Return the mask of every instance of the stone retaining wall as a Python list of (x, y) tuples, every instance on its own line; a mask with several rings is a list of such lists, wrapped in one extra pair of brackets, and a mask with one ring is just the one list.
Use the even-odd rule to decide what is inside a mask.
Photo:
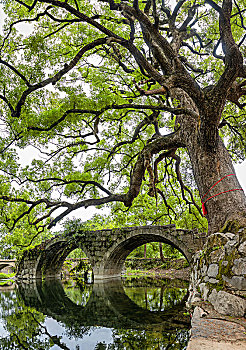
[(216, 311), (224, 315), (229, 315), (237, 317), (241, 317), (245, 315), (246, 311), (246, 229), (241, 229), (237, 234), (229, 233), (222, 233), (218, 232), (209, 236), (203, 250), (196, 253), (193, 260), (193, 267), (191, 275), (190, 294), (188, 305), (193, 305), (200, 302), (201, 298), (205, 301), (211, 303)]

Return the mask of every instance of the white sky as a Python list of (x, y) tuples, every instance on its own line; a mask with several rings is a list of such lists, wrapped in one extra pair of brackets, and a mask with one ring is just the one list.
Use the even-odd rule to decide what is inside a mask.
[(244, 190), (244, 191), (246, 195), (246, 159), (244, 162), (240, 164), (236, 164), (234, 165), (235, 167), (235, 171), (241, 185), (241, 186)]

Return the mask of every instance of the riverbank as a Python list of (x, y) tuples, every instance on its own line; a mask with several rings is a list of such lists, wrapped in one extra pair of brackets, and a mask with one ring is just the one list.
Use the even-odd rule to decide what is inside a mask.
[(188, 267), (186, 268), (180, 269), (178, 270), (174, 268), (167, 269), (155, 268), (148, 270), (128, 270), (125, 274), (124, 272), (124, 276), (145, 276), (157, 278), (158, 278), (181, 279), (187, 281), (189, 281), (190, 275), (190, 268)]
[(191, 336), (188, 345), (187, 350), (246, 350), (246, 322), (245, 318), (239, 318), (221, 315), (216, 312), (209, 303), (203, 303), (199, 306), (196, 306), (193, 313), (191, 323)]

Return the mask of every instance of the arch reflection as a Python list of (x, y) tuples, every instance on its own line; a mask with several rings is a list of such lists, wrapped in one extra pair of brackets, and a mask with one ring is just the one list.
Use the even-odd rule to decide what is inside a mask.
[[(87, 285), (81, 286), (81, 293), (85, 295), (81, 303), (77, 300), (72, 300), (66, 293), (60, 280), (46, 280), (44, 281), (34, 280), (33, 283), (24, 284), (19, 282), (18, 287), (18, 293), (23, 300), (26, 306), (34, 307), (38, 311), (62, 323), (70, 329), (74, 329), (97, 326), (111, 328), (160, 330), (168, 332), (176, 331), (178, 329), (189, 329), (189, 321), (184, 314), (184, 307), (185, 299), (171, 303), (169, 299), (170, 307), (165, 309), (164, 311), (160, 310), (151, 311), (140, 306), (131, 298), (126, 294), (121, 280), (116, 280), (98, 283), (90, 286)], [(169, 297), (171, 293), (166, 293)]]

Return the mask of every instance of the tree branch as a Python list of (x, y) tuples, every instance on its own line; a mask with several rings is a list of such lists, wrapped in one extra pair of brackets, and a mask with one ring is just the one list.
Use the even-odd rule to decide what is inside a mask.
[(9, 63), (4, 60), (3, 61), (0, 57), (0, 65), (1, 63), (7, 67), (11, 70), (23, 80), (28, 87), (32, 86), (31, 85), (31, 84), (24, 75), (20, 72), (13, 66)]
[(30, 93), (31, 93), (37, 90), (46, 86), (51, 83), (54, 85), (68, 72), (76, 66), (76, 65), (85, 53), (95, 47), (106, 43), (107, 39), (108, 38), (99, 38), (88, 44), (83, 47), (70, 62), (69, 64), (65, 64), (64, 68), (62, 69), (52, 77), (49, 78), (29, 87), (28, 89), (24, 91), (16, 106), (14, 113), (12, 113), (13, 117), (19, 117), (20, 113), (21, 113), (21, 109)]
[(90, 199), (84, 200), (75, 204), (67, 209), (57, 217), (50, 223), (49, 228), (53, 226), (72, 211), (82, 207), (86, 208), (90, 206), (95, 206), (104, 204), (112, 202), (123, 202), (125, 206), (130, 207), (134, 199), (138, 196), (142, 182), (144, 177), (145, 167), (145, 155), (149, 154), (152, 155), (157, 153), (164, 149), (183, 147), (186, 145), (180, 139), (179, 133), (174, 133), (164, 136), (160, 136), (150, 143), (146, 145), (139, 155), (132, 172), (128, 193), (124, 194), (114, 194), (107, 197), (96, 199)]
[(32, 6), (28, 5), (22, 1), (20, 0), (15, 0), (15, 1), (24, 6), (27, 8), (28, 8), (29, 12), (34, 8), (38, 1), (39, 0), (34, 0), (33, 4), (31, 5)]
[(181, 115), (183, 114), (188, 115), (196, 119), (198, 118), (198, 114), (192, 110), (191, 109), (181, 108), (173, 108), (161, 105), (153, 106), (149, 105), (133, 104), (132, 104), (128, 103), (130, 104), (115, 105), (113, 104), (105, 107), (100, 110), (93, 110), (73, 109), (69, 110), (64, 113), (57, 121), (53, 122), (50, 126), (46, 127), (42, 127), (30, 126), (27, 127), (28, 130), (39, 131), (49, 131), (54, 128), (67, 118), (67, 116), (72, 113), (87, 114), (93, 114), (97, 116), (97, 117), (106, 111), (111, 110), (121, 110), (125, 109), (140, 110), (163, 111), (169, 112), (176, 115)]

